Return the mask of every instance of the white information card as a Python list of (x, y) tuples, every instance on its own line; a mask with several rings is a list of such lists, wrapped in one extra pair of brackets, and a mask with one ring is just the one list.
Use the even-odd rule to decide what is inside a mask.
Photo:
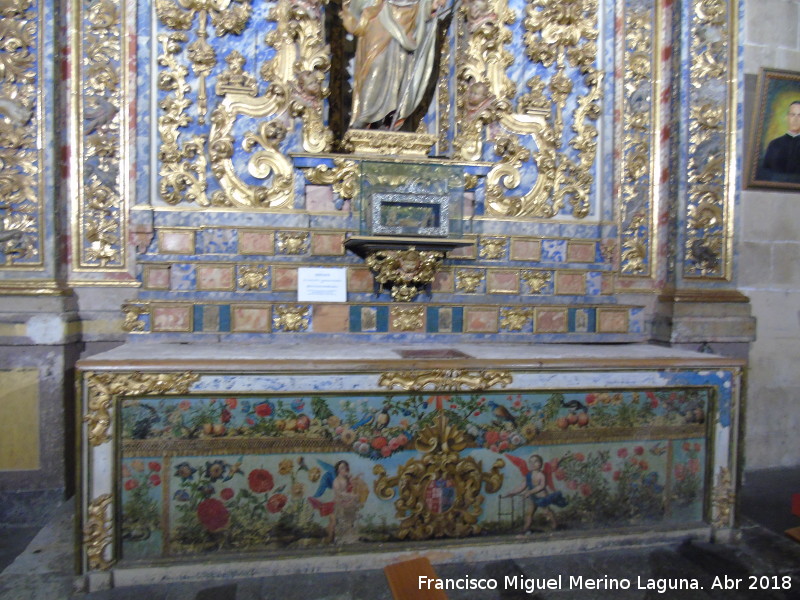
[(298, 302), (346, 302), (346, 268), (316, 268), (300, 267), (298, 271)]

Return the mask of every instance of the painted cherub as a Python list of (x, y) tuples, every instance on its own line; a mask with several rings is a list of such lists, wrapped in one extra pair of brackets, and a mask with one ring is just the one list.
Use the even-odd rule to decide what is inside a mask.
[(554, 512), (550, 507), (553, 505), (563, 507), (567, 505), (567, 501), (560, 491), (556, 491), (553, 483), (550, 465), (544, 463), (542, 456), (535, 454), (531, 454), (527, 461), (515, 456), (508, 454), (507, 458), (519, 469), (524, 478), (523, 482), (519, 487), (499, 497), (504, 498), (520, 495), (530, 501), (525, 503), (525, 514), (522, 534), (529, 534), (534, 516), (539, 508), (547, 519), (552, 529), (556, 529), (558, 524)]

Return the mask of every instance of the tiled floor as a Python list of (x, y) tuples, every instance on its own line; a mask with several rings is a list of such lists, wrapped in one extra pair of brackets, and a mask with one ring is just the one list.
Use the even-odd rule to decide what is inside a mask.
[[(800, 492), (800, 468), (748, 473), (741, 495), (744, 520), (741, 543), (728, 545), (693, 542), (654, 547), (463, 564), (438, 565), (438, 577), (459, 580), (486, 578), (499, 582), (496, 590), (451, 590), (446, 593), (451, 600), (593, 600), (597, 599), (676, 600), (800, 600), (800, 545), (781, 535), (782, 530), (800, 524), (790, 511), (791, 494)], [(0, 527), (0, 567), (7, 566), (0, 576), (0, 598), (7, 600), (45, 599), (129, 600), (392, 600), (383, 571), (376, 570), (300, 576), (290, 575), (248, 579), (204, 581), (187, 583), (125, 587), (86, 594), (72, 592), (72, 513), (66, 505), (49, 525), (32, 537), (33, 527)], [(513, 581), (531, 584), (560, 577), (560, 589), (530, 590), (510, 585)], [(660, 590), (658, 586), (694, 581), (704, 589)], [(630, 590), (608, 590), (601, 587), (629, 582)], [(586, 579), (596, 580), (601, 589), (587, 589)], [(749, 589), (752, 581), (774, 589)], [(580, 577), (584, 587), (576, 585)]]

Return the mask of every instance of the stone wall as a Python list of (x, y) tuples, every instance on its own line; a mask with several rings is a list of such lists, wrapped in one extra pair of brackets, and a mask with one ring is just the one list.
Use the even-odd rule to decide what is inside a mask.
[[(739, 253), (739, 288), (750, 297), (757, 323), (757, 338), (750, 351), (746, 440), (747, 470), (800, 464), (797, 435), (800, 424), (800, 411), (797, 407), (800, 396), (800, 381), (796, 367), (800, 359), (800, 315), (797, 296), (800, 286), (800, 193), (759, 190), (744, 190), (741, 197)], [(795, 70), (800, 66), (800, 2), (796, 0), (745, 0), (744, 20), (745, 134), (749, 131), (756, 88), (756, 75), (762, 67)]]

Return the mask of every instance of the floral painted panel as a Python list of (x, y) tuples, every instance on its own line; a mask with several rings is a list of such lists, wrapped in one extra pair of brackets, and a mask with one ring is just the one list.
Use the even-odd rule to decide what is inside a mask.
[(512, 535), (524, 533), (702, 521), (706, 486), (706, 417), (714, 402), (712, 387), (591, 391), (536, 391), (472, 394), (387, 394), (241, 395), (233, 397), (159, 397), (127, 400), (122, 404), (121, 533), (124, 560), (248, 551), (270, 552), (394, 543), (417, 539)]

